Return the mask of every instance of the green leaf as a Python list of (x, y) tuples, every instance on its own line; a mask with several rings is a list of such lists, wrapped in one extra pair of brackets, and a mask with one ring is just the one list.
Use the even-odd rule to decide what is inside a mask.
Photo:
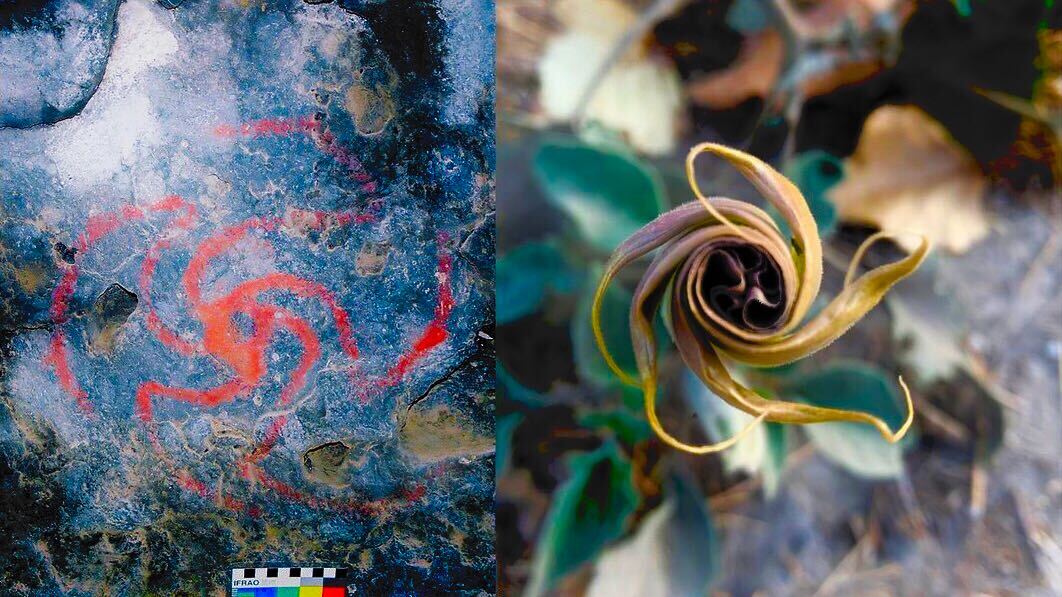
[(662, 183), (654, 170), (631, 155), (611, 149), (593, 147), (577, 141), (556, 139), (544, 142), (539, 148), (533, 160), (533, 169), (537, 180), (549, 201), (568, 215), (575, 225), (583, 239), (599, 250), (608, 253), (640, 227), (653, 219), (665, 209), (666, 203)]
[[(575, 366), (581, 380), (599, 387), (613, 387), (619, 385), (620, 381), (610, 370), (598, 348), (593, 335), (590, 316), (593, 297), (593, 288), (587, 288), (580, 297), (571, 324), (571, 335)], [(603, 296), (601, 311), (601, 324), (606, 343), (617, 363), (624, 371), (633, 372), (637, 370), (631, 339), (629, 316), (630, 306), (633, 298), (632, 294), (618, 284), (612, 284)], [(591, 280), (598, 279), (601, 271), (599, 267), (594, 267), (591, 273)]]
[(662, 161), (654, 163), (664, 186), (665, 196), (669, 201), (668, 208), (693, 200), (695, 200), (685, 173), (684, 165), (671, 161)]
[(542, 405), (542, 401), (540, 395), (532, 389), (527, 388), (518, 382), (504, 367), (501, 363), (496, 361), (496, 383), (497, 389), (501, 392), (505, 399), (520, 402), (526, 405), (534, 407), (538, 407)]
[(623, 153), (628, 153), (630, 146), (624, 137), (623, 132), (607, 125), (597, 120), (590, 120), (583, 123), (581, 127), (577, 132), (577, 138), (584, 143), (600, 150), (611, 150)]
[(749, 367), (754, 373), (767, 375), (773, 377), (786, 377), (800, 370), (800, 362), (793, 362), (773, 367)]
[(558, 248), (551, 242), (532, 242), (520, 246), (498, 257), (496, 267), (496, 324), (508, 323), (537, 311), (550, 289), (560, 292), (569, 292), (574, 285), (575, 276)]
[[(896, 378), (867, 363), (843, 361), (836, 362), (824, 369), (787, 380), (783, 387), (783, 393), (806, 403), (818, 406), (863, 411), (879, 417), (895, 430), (903, 423), (906, 413), (897, 385)], [(858, 476), (873, 479), (895, 478), (903, 472), (902, 448), (901, 444), (889, 444), (872, 426), (855, 423), (820, 423), (803, 426), (814, 446), (827, 458)]]
[(644, 418), (623, 410), (593, 411), (580, 417), (579, 421), (581, 425), (595, 429), (609, 429), (621, 441), (627, 444), (632, 445), (645, 440), (651, 435), (651, 429)]
[(960, 346), (959, 334), (962, 327), (956, 323), (948, 310), (932, 303), (909, 303), (891, 295), (885, 302), (891, 316), (893, 340), (906, 348), (898, 355), (901, 363), (914, 374), (915, 381), (926, 385), (951, 379), (967, 366), (967, 358)]
[(680, 477), (673, 477), (669, 488), (676, 505), (674, 518), (668, 535), (670, 540), (668, 547), (670, 572), (679, 588), (689, 588), (672, 594), (693, 594), (704, 595), (709, 582), (718, 573), (720, 564), (720, 550), (717, 537), (705, 497), (692, 485)]
[[(728, 404), (712, 392), (692, 372), (686, 371), (683, 380), (684, 393), (709, 439), (714, 442), (723, 441), (730, 438), (753, 420), (752, 416)], [(751, 430), (744, 438), (722, 453), (724, 467), (727, 472), (743, 471), (753, 474), (763, 473), (765, 477), (765, 487), (777, 480), (777, 470), (767, 470), (769, 466), (775, 466), (775, 455), (771, 453), (770, 438), (766, 425), (759, 425)], [(768, 481), (767, 475), (775, 475)], [(773, 493), (774, 485), (769, 488)]]
[(736, 0), (730, 7), (726, 16), (726, 24), (737, 32), (747, 35), (757, 33), (767, 28), (770, 24), (770, 16), (762, 0)]
[(523, 417), (520, 413), (512, 413), (497, 419), (496, 428), (495, 459), (496, 478), (506, 472), (509, 466), (512, 449), (512, 443), (513, 433)]
[[(801, 191), (818, 226), (820, 235), (826, 237), (834, 231), (837, 221), (836, 207), (827, 197), (827, 192), (844, 177), (844, 168), (841, 160), (823, 151), (813, 150), (798, 155), (785, 166), (784, 173)], [(781, 218), (775, 217), (785, 234), (788, 234), (787, 226)]]
[(637, 508), (639, 497), (633, 485), (631, 464), (614, 441), (608, 441), (595, 451), (570, 457), (569, 463), (570, 477), (553, 493), (553, 500), (536, 547), (534, 566), (527, 595), (537, 596), (549, 591), (559, 579), (596, 557), (605, 546), (623, 534), (627, 519)]
[(788, 453), (788, 436), (787, 427), (783, 424), (768, 422), (764, 426), (767, 448), (762, 469), (764, 492), (767, 497), (772, 497), (776, 494)]
[(645, 404), (644, 394), (641, 388), (636, 388), (624, 385), (621, 390), (620, 395), (623, 406), (630, 411), (640, 413), (644, 412)]
[(668, 494), (663, 504), (647, 515), (632, 538), (606, 551), (597, 563), (594, 578), (586, 593), (587, 597), (610, 597), (616, 595), (707, 595), (710, 583), (719, 570), (720, 550), (710, 514), (704, 503), (704, 497), (683, 481), (676, 478), (668, 486)]

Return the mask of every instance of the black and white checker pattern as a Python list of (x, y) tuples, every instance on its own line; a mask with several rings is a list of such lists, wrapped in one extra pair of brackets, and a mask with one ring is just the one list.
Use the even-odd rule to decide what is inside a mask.
[(297, 587), (302, 586), (349, 587), (348, 575), (349, 570), (345, 568), (325, 567), (304, 567), (252, 567), (232, 569), (232, 581), (231, 585), (234, 590), (244, 588)]
[(267, 568), (251, 568), (233, 569), (233, 580), (256, 579), (291, 578), (295, 579), (304, 578), (324, 578), (328, 579), (347, 578), (348, 569), (344, 568), (321, 567), (271, 567)]

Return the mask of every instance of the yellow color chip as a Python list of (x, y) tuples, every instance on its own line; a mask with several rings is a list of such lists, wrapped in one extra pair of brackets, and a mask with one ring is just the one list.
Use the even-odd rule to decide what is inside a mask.
[(323, 586), (300, 586), (299, 589), (299, 597), (323, 597)]

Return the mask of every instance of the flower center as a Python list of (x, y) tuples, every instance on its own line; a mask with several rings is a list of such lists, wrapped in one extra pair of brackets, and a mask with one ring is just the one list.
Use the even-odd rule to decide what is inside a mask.
[(785, 295), (780, 269), (772, 258), (760, 248), (751, 245), (734, 243), (717, 245), (710, 250), (706, 257), (699, 291), (716, 314), (730, 323), (750, 331), (761, 331), (775, 329), (781, 321), (785, 308)]

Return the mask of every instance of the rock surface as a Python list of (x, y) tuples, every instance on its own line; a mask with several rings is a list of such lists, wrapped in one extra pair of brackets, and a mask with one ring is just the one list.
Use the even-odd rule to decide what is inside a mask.
[(358, 590), (370, 594), (480, 594), (494, 591), (492, 264), (493, 188), (493, 15), (489, 2), (442, 0), (395, 3), (122, 2), (55, 1), (40, 9), (4, 8), (0, 16), (0, 345), (0, 592), (7, 594), (224, 594), (230, 567), (309, 564), (351, 567)]

